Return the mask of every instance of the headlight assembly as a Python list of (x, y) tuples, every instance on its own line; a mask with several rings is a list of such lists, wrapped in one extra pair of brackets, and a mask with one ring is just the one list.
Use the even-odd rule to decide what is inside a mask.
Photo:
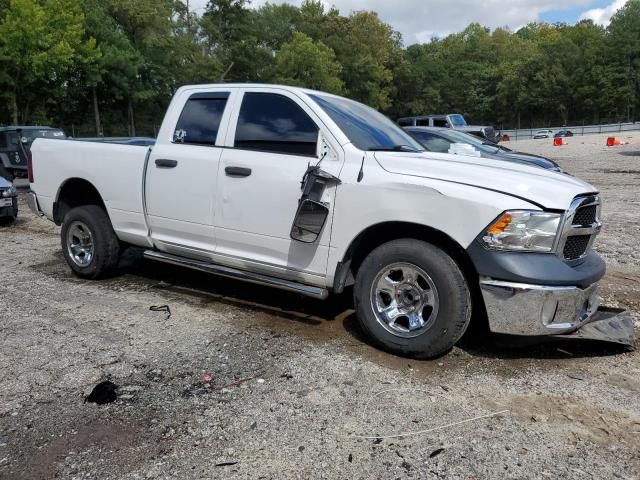
[(561, 214), (536, 211), (516, 210), (518, 211), (507, 211), (488, 227), (482, 238), (483, 242), (490, 248), (501, 250), (537, 252), (552, 252), (560, 225)]

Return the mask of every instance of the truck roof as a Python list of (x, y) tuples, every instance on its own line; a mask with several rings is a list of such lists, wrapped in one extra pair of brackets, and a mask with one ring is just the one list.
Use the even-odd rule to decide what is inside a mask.
[(287, 85), (262, 83), (213, 83), (211, 84), (203, 84), (185, 85), (179, 88), (179, 91), (184, 90), (214, 88), (272, 88), (307, 94), (320, 94), (324, 96), (337, 96), (323, 91)]

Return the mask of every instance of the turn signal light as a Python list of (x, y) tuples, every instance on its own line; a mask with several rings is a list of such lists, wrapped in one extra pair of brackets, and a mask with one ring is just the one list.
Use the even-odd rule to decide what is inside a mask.
[(487, 230), (489, 234), (494, 235), (498, 235), (504, 232), (504, 231), (509, 225), (513, 221), (513, 217), (510, 213), (505, 213), (493, 224)]

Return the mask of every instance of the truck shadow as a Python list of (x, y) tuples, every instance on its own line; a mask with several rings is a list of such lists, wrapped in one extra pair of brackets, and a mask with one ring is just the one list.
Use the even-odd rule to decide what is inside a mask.
[[(273, 329), (285, 332), (293, 328), (296, 334), (312, 339), (343, 339), (345, 331), (351, 338), (351, 345), (359, 347), (371, 347), (369, 340), (361, 330), (353, 310), (352, 293), (351, 289), (322, 301), (275, 289), (145, 260), (134, 253), (126, 255), (122, 263), (122, 270), (125, 276), (112, 281), (117, 283), (128, 282), (133, 276), (144, 279), (145, 283), (153, 281), (151, 287), (165, 291), (171, 296), (177, 295), (180, 301), (195, 302), (200, 305), (221, 304), (241, 308), (260, 315), (260, 319)], [(556, 337), (521, 337), (491, 334), (481, 322), (477, 323), (461, 340), (456, 347), (473, 357), (492, 359), (565, 359), (616, 355), (629, 350), (625, 347), (604, 342)]]

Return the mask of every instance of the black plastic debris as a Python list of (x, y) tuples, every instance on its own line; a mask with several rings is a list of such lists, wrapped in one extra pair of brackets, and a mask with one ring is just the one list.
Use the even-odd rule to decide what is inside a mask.
[(95, 386), (90, 394), (85, 398), (85, 402), (95, 403), (101, 405), (114, 402), (117, 398), (116, 390), (117, 390), (119, 386), (110, 381), (102, 381)]
[(167, 317), (165, 319), (167, 320), (171, 318), (171, 311), (169, 306), (167, 305), (162, 305), (160, 306), (152, 306), (148, 309), (154, 312), (163, 312), (167, 313)]
[(429, 458), (433, 458), (437, 456), (442, 453), (445, 449), (443, 448), (439, 448), (435, 450), (429, 455)]

